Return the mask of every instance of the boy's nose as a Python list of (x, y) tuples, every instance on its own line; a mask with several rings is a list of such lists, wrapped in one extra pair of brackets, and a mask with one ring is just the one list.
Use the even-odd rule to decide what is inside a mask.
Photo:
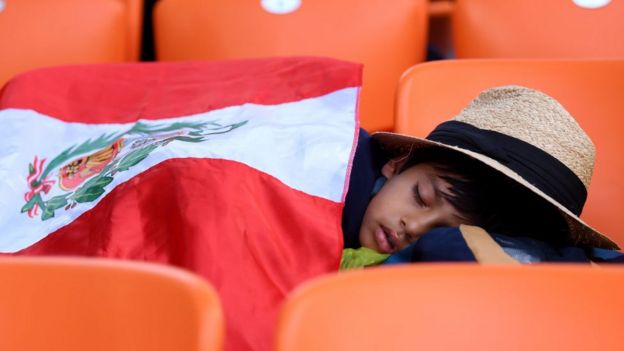
[(411, 214), (401, 217), (401, 224), (404, 230), (406, 236), (406, 240), (413, 241), (417, 239), (428, 231), (432, 228), (436, 220), (434, 214), (426, 213), (418, 213), (414, 214)]

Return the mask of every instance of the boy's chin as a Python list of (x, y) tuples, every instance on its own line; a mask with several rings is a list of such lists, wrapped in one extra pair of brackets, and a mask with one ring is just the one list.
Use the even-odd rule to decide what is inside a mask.
[(360, 245), (367, 248), (375, 251), (379, 253), (383, 253), (377, 245), (373, 237), (369, 235), (364, 235), (363, 232), (360, 236)]

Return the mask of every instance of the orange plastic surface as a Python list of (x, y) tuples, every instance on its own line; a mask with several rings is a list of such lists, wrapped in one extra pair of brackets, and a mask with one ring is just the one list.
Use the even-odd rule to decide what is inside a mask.
[(124, 261), (76, 258), (25, 258), (5, 257), (0, 259), (0, 280), (2, 284), (0, 291), (0, 350), (22, 351), (33, 350), (94, 351), (98, 350), (137, 351), (180, 351), (221, 350), (223, 339), (223, 318), (216, 292), (205, 281), (190, 273), (161, 265)]
[(396, 86), (401, 73), (410, 66), (424, 60), (427, 31), (428, 2), (424, 0), (396, 0), (389, 2), (385, 0), (302, 0), (299, 8), (295, 12), (280, 15), (266, 12), (260, 4), (266, 1), (232, 0), (162, 0), (157, 3), (154, 13), (154, 22), (156, 53), (159, 60), (227, 59), (278, 56), (326, 56), (364, 64), (364, 78), (360, 111), (362, 126), (371, 131), (392, 129)]
[(433, 17), (447, 17), (453, 14), (455, 4), (455, 0), (430, 0), (429, 5), (429, 15)]
[(624, 235), (622, 217), (624, 210), (624, 155), (624, 100), (621, 95), (624, 90), (624, 60), (458, 60), (433, 62), (415, 66), (406, 72), (401, 80), (397, 103), (397, 132), (424, 137), (440, 123), (456, 115), (481, 91), (490, 87), (513, 84), (521, 85), (541, 90), (558, 100), (577, 120), (596, 145), (596, 162), (587, 202), (581, 217), (588, 223), (624, 247)]
[(466, 265), (413, 265), (342, 273), (324, 277), (302, 286), (291, 295), (281, 312), (277, 331), (276, 351), (347, 350), (369, 351), (377, 350), (477, 350), (481, 351), (520, 350), (548, 351), (553, 350), (622, 350), (621, 317), (624, 310), (624, 267), (595, 268), (589, 265), (486, 266)]
[(137, 0), (3, 0), (4, 6), (0, 14), (0, 46), (2, 50), (0, 57), (0, 86), (15, 75), (30, 69), (49, 66), (71, 64), (135, 61), (139, 59), (143, 1)]
[(453, 17), (453, 34), (457, 58), (624, 58), (624, 41), (621, 36), (624, 31), (624, 1), (614, 0), (604, 7), (590, 9), (578, 6), (571, 0), (457, 0)]

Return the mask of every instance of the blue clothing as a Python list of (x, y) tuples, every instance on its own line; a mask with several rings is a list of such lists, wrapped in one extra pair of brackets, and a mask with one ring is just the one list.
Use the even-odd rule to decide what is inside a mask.
[[(591, 261), (606, 263), (624, 263), (624, 253), (613, 250), (577, 247), (556, 247), (532, 238), (524, 237), (514, 237), (498, 234), (490, 234), (506, 253), (521, 263), (556, 262), (570, 262), (587, 263)], [(390, 256), (383, 264), (392, 264), (414, 262), (475, 262), (476, 258), (466, 243), (458, 227), (443, 227), (431, 230), (420, 238), (417, 242)]]
[(342, 224), (344, 243), (344, 248), (356, 248), (360, 247), (359, 238), (359, 232), (363, 217), (371, 197), (375, 189), (375, 183), (381, 176), (381, 169), (387, 160), (381, 148), (376, 141), (372, 139), (368, 133), (361, 128), (359, 132), (358, 142), (352, 165), (348, 191), (345, 200), (345, 205), (342, 220)]

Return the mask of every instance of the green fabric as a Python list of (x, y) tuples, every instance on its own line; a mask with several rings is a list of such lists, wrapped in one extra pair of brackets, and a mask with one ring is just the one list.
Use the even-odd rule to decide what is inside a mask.
[(348, 248), (343, 250), (343, 254), (341, 260), (340, 266), (340, 270), (356, 269), (379, 264), (383, 263), (390, 255), (386, 254), (379, 253), (371, 249), (365, 247), (361, 247), (357, 249)]

